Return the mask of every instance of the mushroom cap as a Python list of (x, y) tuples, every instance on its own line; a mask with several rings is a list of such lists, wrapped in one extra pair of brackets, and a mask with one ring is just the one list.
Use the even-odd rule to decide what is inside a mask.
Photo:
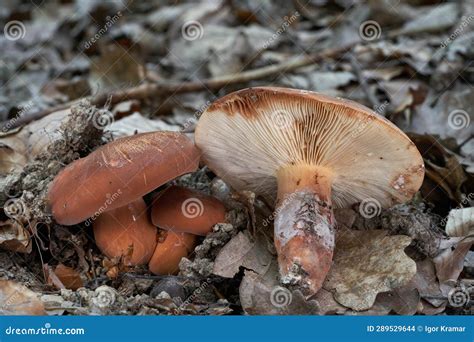
[(163, 235), (161, 240), (159, 240), (155, 250), (151, 259), (149, 262), (149, 268), (152, 273), (159, 275), (175, 275), (179, 270), (179, 264), (182, 258), (188, 256), (193, 250), (196, 244), (196, 236), (188, 233), (178, 233), (171, 231), (162, 231)]
[[(125, 264), (130, 265), (142, 265), (147, 263), (151, 258), (155, 250), (157, 243), (157, 228), (151, 224), (148, 216), (146, 202), (141, 198), (125, 206), (100, 214), (93, 223), (93, 230), (96, 243), (100, 250), (109, 258), (121, 257), (125, 257)], [(132, 249), (132, 254), (130, 255), (130, 249)]]
[(238, 190), (251, 190), (266, 197), (275, 198), (277, 193), (277, 171), (286, 167), (314, 166), (331, 175), (332, 201), (336, 207), (345, 207), (372, 198), (385, 207), (410, 199), (420, 187), (424, 176), (424, 166), (422, 158), (415, 146), (403, 132), (390, 122), (364, 106), (354, 102), (303, 90), (268, 87), (242, 89), (216, 100), (202, 115), (195, 130), (195, 140), (203, 155), (203, 160), (216, 174)]
[(225, 222), (225, 215), (226, 211), (224, 206), (220, 201), (215, 198), (190, 189), (177, 186), (172, 186), (165, 190), (154, 202), (152, 207), (151, 216), (153, 224), (163, 229), (179, 232), (185, 232), (200, 235), (205, 235), (212, 231), (212, 227), (216, 224), (221, 222)]
[(200, 157), (199, 152), (192, 141), (183, 134), (175, 132), (161, 132), (145, 133), (119, 139), (100, 147), (86, 157), (76, 160), (64, 168), (55, 178), (51, 184), (48, 194), (48, 199), (53, 216), (58, 223), (65, 225), (73, 225), (81, 222), (95, 214), (121, 207), (139, 198), (167, 182), (183, 174), (191, 172), (197, 169)]

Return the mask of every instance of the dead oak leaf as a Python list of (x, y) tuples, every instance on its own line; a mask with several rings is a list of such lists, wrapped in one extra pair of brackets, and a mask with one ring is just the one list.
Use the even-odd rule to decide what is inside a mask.
[(62, 264), (58, 264), (54, 270), (55, 275), (59, 278), (62, 283), (67, 289), (76, 290), (81, 287), (83, 287), (83, 282), (80, 275), (77, 271), (70, 267), (66, 266)]
[(213, 273), (226, 278), (231, 278), (238, 273), (241, 266), (247, 269), (249, 269), (259, 274), (264, 273), (270, 266), (273, 257), (268, 250), (265, 236), (260, 236), (258, 235), (254, 238), (251, 237), (248, 231), (241, 232), (231, 239), (231, 241), (224, 246), (217, 256), (214, 265)]
[(436, 274), (439, 280), (441, 291), (444, 295), (448, 295), (450, 291), (455, 285), (464, 267), (464, 260), (473, 243), (473, 239), (471, 238), (461, 239), (454, 248), (448, 248), (433, 259), (436, 270)]
[(338, 315), (345, 314), (349, 309), (343, 306), (337, 302), (334, 298), (333, 294), (327, 290), (322, 287), (312, 299), (318, 303), (319, 309), (319, 313), (322, 315)]
[(280, 286), (277, 260), (268, 248), (269, 237), (258, 232), (253, 238), (247, 230), (235, 236), (219, 253), (214, 264), (214, 273), (223, 277), (232, 277), (243, 267), (245, 271), (239, 289), (239, 296), (242, 307), (247, 314), (258, 315), (279, 315), (318, 314), (318, 303), (313, 300), (306, 300), (303, 294), (298, 289), (294, 290)]
[(356, 311), (367, 310), (373, 306), (378, 293), (388, 291), (407, 284), (416, 273), (416, 263), (404, 253), (404, 248), (410, 244), (411, 238), (407, 236), (387, 236), (387, 231), (380, 230), (362, 231), (340, 230), (337, 239), (333, 266), (326, 280), (324, 288), (334, 293), (334, 297), (339, 303)]
[(433, 262), (429, 257), (425, 259), (417, 262), (417, 273), (411, 280), (409, 285), (411, 285), (419, 291), (420, 297), (434, 307), (439, 307), (445, 304), (446, 300), (440, 299), (442, 296), (439, 283), (436, 275), (435, 266)]
[(377, 303), (389, 309), (389, 312), (393, 311), (399, 315), (414, 315), (418, 310), (419, 305), (420, 301), (420, 295), (417, 289), (408, 287), (402, 287), (390, 292), (380, 293), (377, 297), (376, 303)]
[(279, 275), (277, 263), (275, 259), (263, 274), (258, 274), (252, 271), (246, 270), (239, 288), (240, 299), (242, 307), (247, 314), (254, 315), (314, 315), (319, 313), (319, 309), (318, 302), (314, 300), (307, 300), (300, 290), (292, 290), (281, 286), (279, 282)]

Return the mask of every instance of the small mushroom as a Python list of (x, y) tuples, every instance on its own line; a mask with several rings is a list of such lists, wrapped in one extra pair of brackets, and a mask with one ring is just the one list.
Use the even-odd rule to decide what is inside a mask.
[(383, 208), (410, 199), (420, 187), (424, 176), (424, 166), (422, 158), (415, 146), (405, 134), (389, 121), (363, 106), (354, 102), (301, 90), (262, 87), (239, 90), (216, 101), (203, 113), (196, 127), (195, 140), (203, 155), (204, 162), (221, 178), (237, 190), (251, 190), (276, 203), (274, 226), (274, 236), (282, 281), (287, 284), (299, 285), (306, 295), (312, 295), (319, 290), (331, 266), (335, 241), (335, 222), (332, 207), (346, 207), (362, 202)]
[(179, 232), (185, 232), (203, 236), (212, 231), (212, 227), (216, 224), (221, 222), (225, 222), (225, 208), (223, 204), (215, 198), (190, 189), (177, 186), (172, 186), (165, 190), (155, 201), (152, 207), (151, 216), (153, 224), (163, 229)]
[(98, 247), (108, 258), (123, 258), (125, 264), (129, 266), (134, 265), (142, 265), (148, 263), (154, 253), (157, 242), (157, 231), (156, 227), (152, 225), (148, 217), (147, 206), (143, 199), (141, 198), (129, 204), (100, 214), (93, 223), (93, 228), (95, 240)]
[(193, 251), (196, 244), (196, 236), (188, 233), (176, 233), (172, 231), (161, 231), (161, 236), (158, 241), (158, 243), (151, 259), (149, 262), (149, 268), (152, 273), (159, 275), (173, 275), (177, 273), (179, 269), (179, 264), (182, 258), (188, 256)]
[(86, 157), (74, 161), (65, 168), (56, 176), (51, 185), (48, 194), (48, 201), (51, 208), (52, 214), (57, 222), (64, 225), (73, 225), (81, 222), (95, 214), (121, 207), (139, 198), (172, 179), (176, 177), (196, 170), (199, 162), (199, 153), (192, 141), (182, 134), (174, 132), (150, 132), (119, 139), (97, 149)]

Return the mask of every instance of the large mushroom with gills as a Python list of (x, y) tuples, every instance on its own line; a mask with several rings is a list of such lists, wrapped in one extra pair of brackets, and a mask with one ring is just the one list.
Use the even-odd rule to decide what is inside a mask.
[(380, 208), (407, 201), (415, 194), (421, 185), (424, 174), (424, 166), (422, 158), (415, 146), (403, 132), (390, 122), (364, 106), (351, 101), (302, 90), (268, 87), (259, 87), (240, 90), (215, 101), (202, 115), (196, 128), (195, 141), (202, 153), (204, 162), (221, 178), (237, 190), (250, 190), (275, 202), (274, 237), (282, 283), (290, 285), (298, 285), (307, 296), (311, 296), (320, 289), (331, 266), (335, 241), (335, 221), (332, 208), (346, 207), (369, 201)]

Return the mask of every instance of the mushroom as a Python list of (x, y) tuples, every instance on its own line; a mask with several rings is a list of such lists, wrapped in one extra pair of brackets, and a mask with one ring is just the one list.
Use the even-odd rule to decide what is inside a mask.
[(410, 199), (420, 187), (424, 176), (424, 166), (422, 158), (415, 146), (405, 134), (389, 121), (363, 106), (354, 102), (307, 91), (281, 88), (262, 87), (245, 89), (230, 94), (216, 101), (203, 113), (196, 127), (195, 136), (196, 144), (203, 154), (203, 160), (217, 175), (237, 190), (250, 190), (276, 203), (274, 226), (274, 237), (282, 283), (299, 285), (306, 295), (312, 295), (319, 290), (331, 266), (335, 241), (335, 222), (332, 207), (346, 207), (362, 202), (382, 208)]
[(175, 132), (150, 132), (122, 138), (102, 146), (87, 156), (71, 163), (54, 178), (48, 193), (48, 200), (53, 216), (58, 223), (65, 225), (74, 225), (102, 212), (118, 208), (138, 199), (163, 184), (176, 177), (196, 170), (199, 162), (199, 153), (192, 141), (183, 134)]
[(190, 189), (177, 186), (171, 186), (162, 193), (155, 201), (152, 207), (151, 214), (152, 221), (154, 225), (166, 230), (170, 230), (178, 232), (185, 232), (203, 236), (212, 231), (212, 227), (219, 222), (225, 222), (225, 208), (223, 204), (215, 198)]
[(124, 264), (129, 266), (136, 265), (142, 265), (148, 263), (154, 253), (157, 242), (157, 231), (156, 227), (152, 225), (148, 217), (147, 206), (143, 198), (139, 199), (125, 206), (114, 209), (103, 213), (98, 216), (93, 223), (93, 229), (96, 243), (98, 247), (107, 257), (111, 258), (124, 257)]
[(152, 273), (159, 275), (173, 275), (177, 273), (179, 269), (179, 264), (182, 258), (188, 256), (193, 250), (196, 244), (196, 236), (188, 233), (178, 233), (171, 231), (161, 231), (161, 236), (158, 241), (158, 243), (151, 259), (149, 262), (149, 268)]

